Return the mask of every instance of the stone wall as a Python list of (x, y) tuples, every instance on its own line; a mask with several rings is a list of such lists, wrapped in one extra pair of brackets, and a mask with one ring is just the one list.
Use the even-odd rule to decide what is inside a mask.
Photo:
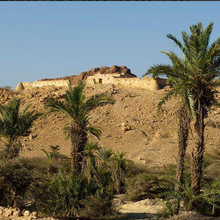
[(33, 83), (29, 82), (22, 82), (21, 84), (23, 85), (24, 89), (29, 89), (38, 87), (49, 86), (64, 87), (68, 87), (69, 85), (69, 80), (52, 80), (50, 81), (34, 81)]
[(24, 89), (28, 89), (32, 88), (32, 83), (30, 82), (22, 82), (22, 83), (24, 87)]
[(101, 74), (99, 73), (92, 76), (89, 76), (86, 81), (86, 82), (88, 85), (99, 84), (99, 83), (102, 84), (113, 84), (115, 83), (115, 79), (120, 77), (120, 74)]
[(69, 80), (52, 80), (50, 81), (36, 81), (32, 83), (32, 87), (34, 88), (35, 87), (50, 86), (63, 87), (68, 87), (69, 83)]
[[(162, 79), (160, 78), (154, 79), (151, 77), (145, 77), (142, 79), (136, 77), (126, 78), (126, 74), (122, 73), (104, 74), (98, 73), (96, 74), (88, 77), (86, 80), (87, 85), (102, 84), (111, 84), (130, 87), (135, 88), (140, 88), (153, 90), (157, 90), (162, 88), (167, 85), (166, 84), (167, 79)], [(22, 82), (24, 89), (29, 89), (37, 87), (50, 86), (62, 87), (66, 87), (70, 84), (70, 80), (48, 80), (44, 81), (34, 81), (33, 83), (27, 82)]]
[(91, 76), (88, 77), (86, 81), (87, 85), (102, 84), (111, 84), (124, 86), (136, 88), (140, 88), (153, 90), (157, 90), (166, 86), (166, 79), (157, 78), (156, 80), (151, 77), (145, 77), (142, 79), (136, 77), (128, 78), (124, 78), (119, 74), (110, 74), (112, 75), (106, 74), (102, 74), (98, 73), (98, 74)]

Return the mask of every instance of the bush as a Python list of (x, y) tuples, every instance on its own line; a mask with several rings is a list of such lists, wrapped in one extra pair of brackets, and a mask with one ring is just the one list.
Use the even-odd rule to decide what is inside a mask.
[(59, 172), (58, 174), (54, 176), (48, 177), (48, 179), (41, 182), (39, 186), (36, 186), (35, 195), (36, 207), (38, 211), (42, 216), (65, 217), (81, 217), (81, 216), (90, 218), (103, 216), (108, 214), (113, 213), (111, 206), (113, 195), (110, 190), (106, 188), (102, 189), (97, 187), (96, 182), (93, 178), (89, 180), (82, 174), (71, 174), (63, 172)]
[(157, 198), (165, 198), (166, 194), (174, 190), (174, 186), (173, 182), (164, 176), (160, 176), (152, 174), (143, 173), (135, 176), (136, 177), (128, 178), (126, 180), (126, 195), (127, 199), (134, 201), (137, 201), (148, 198), (152, 199)]
[(195, 197), (193, 202), (198, 212), (204, 215), (220, 215), (220, 187), (219, 182), (215, 181), (210, 182), (212, 183), (208, 182), (203, 186), (201, 194), (196, 197)]
[(87, 196), (86, 199), (81, 202), (84, 206), (85, 207), (81, 210), (80, 215), (81, 217), (90, 218), (101, 218), (106, 217), (107, 219), (111, 216), (115, 215), (116, 213), (117, 212), (112, 209), (112, 203), (113, 195), (112, 193), (105, 190), (97, 190), (95, 194)]
[(0, 205), (5, 206), (11, 206), (20, 207), (24, 205), (26, 192), (27, 192), (31, 184), (33, 183), (34, 179), (31, 172), (26, 168), (26, 164), (20, 159), (13, 159), (9, 160), (5, 160), (0, 162), (0, 195), (1, 199), (0, 201)]
[(45, 215), (61, 217), (62, 216), (79, 216), (79, 211), (83, 206), (79, 204), (81, 200), (86, 198), (86, 193), (88, 185), (88, 181), (83, 176), (79, 175), (58, 173), (56, 176), (46, 180), (41, 183), (40, 187), (36, 187), (36, 191), (35, 196), (37, 209), (43, 214)]

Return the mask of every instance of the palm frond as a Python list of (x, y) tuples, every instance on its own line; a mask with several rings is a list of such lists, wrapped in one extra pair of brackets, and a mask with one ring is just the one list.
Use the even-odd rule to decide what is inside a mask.
[(98, 94), (92, 97), (86, 101), (83, 107), (84, 108), (86, 113), (87, 113), (95, 108), (99, 106), (102, 106), (108, 104), (114, 104), (114, 99), (110, 97), (103, 93), (102, 94)]
[(185, 49), (180, 41), (175, 37), (171, 34), (168, 34), (167, 37), (168, 38), (174, 41), (178, 47), (182, 50), (183, 54), (185, 51)]
[(67, 107), (69, 106), (65, 106), (63, 102), (59, 100), (53, 98), (49, 98), (45, 100), (45, 106), (46, 112), (45, 110), (44, 117), (45, 117), (50, 114), (54, 112), (60, 112), (71, 117), (73, 117), (71, 110)]
[(90, 134), (98, 138), (99, 140), (102, 133), (101, 129), (97, 127), (93, 126), (90, 125), (88, 128), (88, 134)]
[(161, 65), (155, 65), (149, 68), (145, 74), (144, 73), (143, 77), (148, 75), (151, 74), (152, 74), (152, 77), (155, 78), (159, 76), (164, 76), (162, 75), (169, 77), (177, 77), (177, 75), (175, 72), (174, 74), (173, 67), (169, 65), (163, 65), (159, 64)]
[(160, 111), (162, 106), (170, 99), (173, 98), (171, 97), (175, 95), (174, 90), (172, 90), (168, 92), (160, 101), (157, 106), (157, 115), (158, 115)]

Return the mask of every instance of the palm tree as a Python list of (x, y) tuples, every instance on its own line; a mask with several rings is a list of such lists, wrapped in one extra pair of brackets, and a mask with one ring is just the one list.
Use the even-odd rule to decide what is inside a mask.
[(43, 149), (41, 150), (46, 154), (48, 161), (48, 166), (47, 171), (48, 177), (50, 175), (52, 167), (52, 162), (55, 155), (55, 151), (54, 153), (53, 151), (49, 152)]
[(30, 105), (28, 105), (20, 114), (20, 99), (15, 98), (7, 105), (1, 105), (0, 103), (0, 116), (1, 114), (0, 123), (0, 137), (2, 142), (4, 142), (6, 148), (6, 152), (5, 157), (8, 158), (13, 158), (19, 156), (19, 153), (22, 147), (20, 140), (20, 137), (29, 135), (30, 133), (30, 128), (32, 127), (33, 123), (40, 115), (34, 111), (28, 111), (30, 107)]
[[(187, 87), (193, 99), (193, 103), (195, 115), (195, 120), (194, 124), (195, 132), (195, 146), (192, 153), (192, 181), (191, 186), (192, 190), (195, 195), (199, 194), (201, 185), (203, 158), (205, 148), (204, 143), (204, 127), (205, 129), (204, 119), (207, 115), (209, 110), (212, 105), (217, 103), (215, 96), (216, 91), (215, 88), (220, 85), (220, 80), (216, 79), (220, 76), (220, 37), (210, 45), (209, 42), (213, 27), (212, 21), (205, 30), (200, 22), (199, 24), (190, 26), (190, 35), (184, 31), (182, 32), (183, 44), (170, 34), (168, 36), (181, 50), (184, 56), (184, 62), (172, 52), (166, 53), (172, 61), (178, 62), (178, 69), (174, 73), (170, 67), (170, 71), (165, 74), (168, 76), (172, 76), (177, 79), (179, 78)], [(168, 71), (169, 64), (167, 70)]]
[(90, 125), (89, 120), (89, 113), (94, 109), (99, 106), (104, 105), (108, 103), (114, 103), (113, 99), (108, 97), (104, 94), (99, 94), (87, 99), (83, 93), (85, 87), (85, 83), (80, 81), (76, 87), (69, 86), (69, 90), (62, 96), (62, 100), (51, 98), (47, 99), (45, 104), (46, 110), (45, 115), (54, 112), (58, 112), (62, 113), (66, 115), (71, 119), (71, 123), (66, 124), (64, 129), (67, 135), (71, 140), (72, 147), (71, 148), (71, 168), (72, 172), (80, 173), (82, 169), (82, 165), (84, 156), (85, 147), (88, 141), (88, 133), (90, 133), (98, 137), (99, 137), (101, 133), (100, 129)]
[[(177, 183), (175, 188), (177, 192), (181, 191), (184, 184), (184, 165), (186, 150), (188, 144), (189, 128), (190, 122), (194, 114), (193, 101), (192, 96), (189, 92), (189, 90), (186, 85), (182, 79), (178, 77), (179, 72), (183, 72), (183, 73), (187, 74), (187, 70), (183, 68), (186, 64), (186, 60), (182, 60), (175, 55), (171, 52), (169, 53), (163, 52), (171, 59), (172, 65), (156, 65), (150, 68), (144, 76), (150, 74), (155, 78), (161, 75), (165, 75), (168, 79), (168, 83), (172, 85), (171, 91), (166, 94), (160, 101), (157, 108), (157, 114), (163, 105), (173, 97), (178, 97), (180, 101), (180, 105), (178, 104), (177, 110), (178, 124), (178, 145), (177, 164), (176, 175)], [(176, 215), (179, 211), (179, 204), (176, 210)], [(173, 59), (173, 57), (174, 56), (177, 58)], [(180, 204), (180, 201), (177, 203)]]
[(183, 42), (184, 40), (184, 46), (175, 38), (171, 36), (170, 38), (177, 44), (183, 53), (184, 57), (187, 62), (188, 73), (185, 81), (193, 97), (194, 102), (195, 116), (195, 121), (194, 125), (195, 131), (195, 146), (192, 153), (192, 182), (191, 186), (192, 190), (195, 195), (199, 194), (201, 185), (202, 170), (203, 162), (203, 155), (205, 150), (204, 141), (204, 127), (205, 129), (204, 118), (208, 115), (208, 111), (212, 105), (217, 103), (216, 98), (215, 100), (216, 87), (220, 85), (220, 81), (216, 80), (220, 75), (220, 37), (214, 42), (210, 45), (209, 42), (213, 27), (213, 23), (211, 22), (206, 29), (203, 29), (203, 25), (200, 23), (190, 26), (191, 33), (189, 36), (186, 32), (182, 32)]
[(116, 178), (117, 184), (116, 191), (119, 195), (122, 191), (122, 188), (121, 188), (123, 181), (123, 176), (126, 170), (128, 163), (131, 163), (131, 160), (125, 158), (126, 153), (124, 152), (119, 152), (117, 151), (113, 156), (112, 160), (115, 162), (116, 166)]
[(99, 175), (97, 168), (96, 162), (97, 156), (96, 154), (100, 148), (98, 145), (98, 143), (90, 142), (92, 143), (87, 144), (85, 150), (85, 157), (87, 160), (87, 167), (89, 170), (89, 174), (95, 177), (99, 186), (103, 188), (103, 184), (102, 180)]
[(108, 149), (102, 148), (100, 150), (99, 148), (98, 154), (98, 158), (100, 162), (100, 165), (101, 169), (105, 170), (109, 170), (111, 167), (110, 165), (112, 161), (113, 152), (114, 153), (112, 149)]

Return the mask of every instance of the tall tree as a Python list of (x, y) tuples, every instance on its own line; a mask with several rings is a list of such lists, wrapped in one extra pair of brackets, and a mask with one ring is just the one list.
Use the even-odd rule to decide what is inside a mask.
[(204, 141), (204, 127), (205, 129), (204, 119), (207, 115), (209, 110), (212, 105), (217, 103), (216, 98), (215, 100), (216, 87), (220, 85), (220, 81), (218, 78), (220, 75), (220, 37), (210, 45), (210, 38), (213, 27), (212, 21), (204, 30), (202, 23), (190, 26), (190, 35), (183, 31), (182, 32), (183, 44), (170, 34), (167, 36), (179, 47), (183, 54), (185, 62), (172, 52), (166, 53), (172, 61), (177, 62), (179, 67), (174, 73), (172, 70), (166, 73), (166, 75), (174, 76), (177, 80), (178, 77), (186, 86), (192, 96), (195, 115), (194, 130), (195, 128), (195, 145), (192, 154), (192, 182), (191, 186), (192, 190), (195, 195), (199, 194), (201, 185), (203, 159), (203, 155), (205, 150)]
[[(178, 104), (177, 110), (178, 124), (178, 148), (177, 161), (176, 178), (178, 182), (175, 187), (177, 192), (181, 191), (184, 184), (184, 165), (186, 150), (188, 144), (189, 128), (191, 119), (194, 113), (193, 102), (192, 96), (190, 95), (189, 90), (182, 79), (178, 78), (178, 74), (181, 70), (183, 72), (187, 70), (181, 69), (185, 64), (186, 60), (181, 60), (182, 65), (179, 65), (179, 62), (177, 62), (177, 59), (171, 59), (172, 65), (156, 65), (150, 68), (145, 75), (152, 74), (154, 78), (155, 78), (161, 75), (165, 75), (168, 79), (168, 83), (172, 85), (171, 91), (166, 94), (160, 101), (158, 104), (157, 113), (159, 113), (160, 109), (165, 103), (173, 97), (178, 97), (180, 101), (180, 105)], [(179, 211), (179, 204), (175, 212), (178, 213)], [(170, 53), (162, 52), (170, 57)], [(180, 204), (180, 201), (177, 203)]]
[(113, 99), (105, 95), (107, 94), (102, 94), (96, 95), (88, 99), (87, 99), (83, 92), (86, 84), (80, 81), (76, 87), (69, 86), (69, 90), (63, 95), (61, 100), (50, 98), (46, 100), (45, 106), (47, 110), (44, 115), (54, 112), (58, 112), (62, 113), (66, 115), (71, 119), (71, 123), (66, 124), (64, 129), (67, 137), (71, 139), (71, 145), (72, 143), (71, 152), (71, 168), (72, 172), (80, 173), (82, 169), (82, 165), (84, 156), (85, 147), (88, 141), (88, 133), (90, 133), (98, 137), (99, 137), (101, 133), (100, 129), (90, 125), (89, 120), (89, 113), (94, 109), (99, 106), (104, 105), (108, 103), (114, 103)]
[(21, 113), (20, 110), (21, 110), (20, 99), (15, 98), (7, 105), (1, 105), (0, 103), (0, 116), (1, 114), (0, 123), (0, 137), (2, 142), (4, 142), (6, 148), (5, 157), (8, 158), (13, 158), (19, 156), (19, 153), (22, 147), (21, 143), (20, 142), (20, 137), (30, 134), (30, 128), (32, 127), (34, 120), (35, 120), (41, 115), (32, 111), (28, 111), (30, 107), (30, 105), (28, 105)]

